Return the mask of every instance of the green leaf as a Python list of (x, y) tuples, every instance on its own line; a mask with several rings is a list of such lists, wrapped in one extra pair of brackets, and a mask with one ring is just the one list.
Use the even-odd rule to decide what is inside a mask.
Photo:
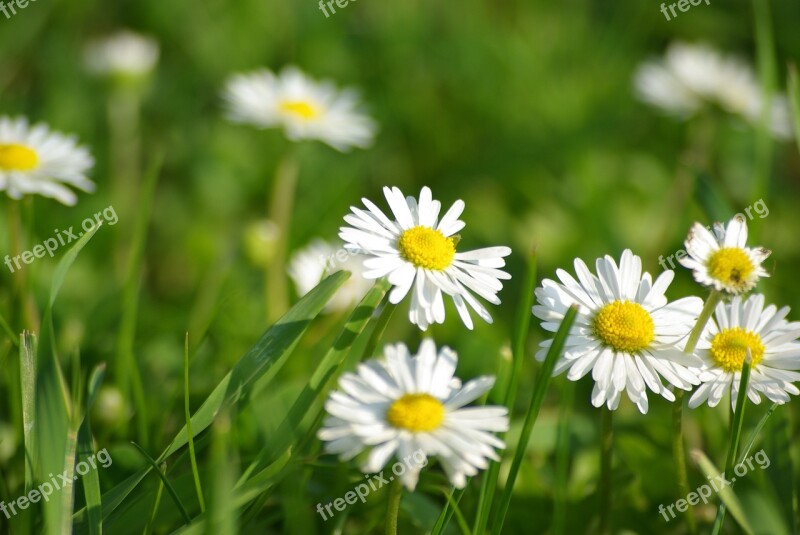
[(25, 487), (26, 491), (33, 489), (34, 475), (37, 471), (36, 446), (34, 438), (35, 411), (36, 399), (36, 367), (37, 339), (35, 334), (25, 330), (20, 336), (21, 341), (20, 348), (20, 376), (22, 403), (23, 433), (25, 452)]
[[(88, 462), (89, 458), (95, 459), (95, 453), (93, 447), (90, 420), (90, 413), (98, 391), (104, 380), (106, 365), (101, 363), (93, 371), (90, 377), (84, 418), (78, 432), (77, 456), (79, 462)], [(98, 470), (94, 469), (89, 471), (82, 477), (82, 481), (88, 514), (89, 534), (94, 535), (102, 535), (102, 508)]]
[[(749, 525), (745, 516), (740, 502), (730, 486), (723, 486), (718, 492), (720, 499), (726, 505), (727, 509), (739, 524), (743, 531), (749, 535), (753, 535), (753, 530)], [(717, 481), (721, 473), (707, 456), (701, 450), (692, 450), (691, 455), (708, 480), (713, 481)]]
[[(195, 437), (210, 425), (219, 411), (236, 403), (245, 395), (256, 380), (268, 373), (274, 374), (284, 363), (313, 319), (317, 316), (336, 291), (350, 276), (350, 272), (342, 271), (329, 276), (305, 296), (268, 330), (254, 346), (243, 356), (206, 399), (191, 419), (192, 435)], [(138, 485), (151, 469), (148, 467), (137, 472), (103, 495), (103, 519), (109, 522), (115, 510)], [(159, 457), (159, 464), (188, 443), (188, 428), (184, 426), (171, 443)], [(86, 509), (75, 513), (75, 521), (78, 526), (86, 523)]]
[(344, 361), (353, 344), (364, 329), (388, 290), (389, 282), (380, 279), (365, 296), (350, 316), (341, 333), (312, 374), (307, 384), (289, 410), (274, 434), (275, 440), (266, 448), (262, 452), (241, 477), (238, 484), (242, 484), (254, 470), (271, 461), (296, 444), (303, 434), (303, 429), (308, 427), (308, 413), (314, 413), (314, 408), (321, 410), (325, 395), (334, 378), (341, 373)]
[[(97, 225), (91, 230), (85, 233), (60, 261), (54, 271), (48, 303), (42, 324), (42, 329), (37, 356), (38, 371), (36, 387), (36, 400), (33, 441), (37, 444), (38, 458), (35, 473), (36, 479), (40, 481), (50, 480), (51, 474), (57, 475), (67, 472), (71, 482), (75, 461), (75, 449), (77, 441), (77, 431), (71, 428), (69, 415), (71, 410), (67, 389), (58, 359), (53, 331), (52, 311), (56, 298), (70, 268), (80, 252), (102, 225)], [(71, 484), (59, 490), (59, 499), (49, 499), (42, 504), (45, 524), (44, 532), (53, 535), (60, 535), (69, 529), (70, 515), (68, 510), (73, 502), (73, 485)]]

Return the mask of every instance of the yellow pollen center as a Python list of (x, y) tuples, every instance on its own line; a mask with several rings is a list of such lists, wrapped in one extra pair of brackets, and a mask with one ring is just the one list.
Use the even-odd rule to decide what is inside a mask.
[(753, 332), (745, 330), (740, 327), (722, 329), (713, 339), (710, 350), (710, 355), (715, 365), (727, 372), (741, 371), (746, 357), (747, 348), (750, 348), (752, 361), (751, 365), (755, 366), (762, 361), (764, 355), (765, 347), (759, 335)]
[(392, 403), (385, 415), (389, 423), (396, 428), (404, 429), (414, 432), (424, 432), (436, 430), (442, 423), (444, 416), (444, 407), (439, 400), (428, 394), (406, 394)]
[(604, 306), (596, 315), (593, 322), (594, 332), (606, 346), (619, 352), (636, 353), (648, 347), (655, 337), (653, 317), (639, 304), (625, 300), (612, 302)]
[(715, 252), (709, 259), (707, 263), (707, 268), (711, 277), (728, 285), (736, 287), (746, 287), (755, 267), (746, 252), (740, 248), (734, 247), (722, 248)]
[(404, 231), (399, 240), (398, 245), (402, 256), (415, 266), (433, 270), (442, 270), (450, 266), (454, 258), (456, 251), (455, 247), (456, 243), (454, 238), (447, 238), (440, 231), (424, 226), (417, 226)]
[(39, 160), (36, 152), (28, 147), (18, 144), (0, 144), (0, 169), (11, 171), (27, 171), (37, 167)]
[(319, 114), (319, 109), (314, 105), (305, 101), (285, 101), (280, 104), (281, 111), (298, 116), (303, 119), (308, 120), (316, 118)]

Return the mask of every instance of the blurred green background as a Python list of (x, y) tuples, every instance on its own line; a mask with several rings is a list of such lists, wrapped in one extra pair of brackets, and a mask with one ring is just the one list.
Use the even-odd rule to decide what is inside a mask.
[[(726, 219), (763, 198), (770, 216), (751, 221), (751, 234), (773, 252), (767, 264), (772, 277), (759, 286), (771, 301), (800, 310), (800, 283), (793, 268), (800, 260), (800, 160), (795, 142), (770, 144), (763, 173), (757, 131), (733, 117), (718, 115), (710, 166), (700, 170), (686, 165), (690, 123), (672, 120), (635, 99), (631, 75), (642, 61), (660, 55), (672, 40), (701, 41), (756, 62), (753, 3), (740, 0), (702, 4), (668, 23), (655, 2), (497, 0), (446, 2), (357, 0), (327, 19), (313, 0), (145, 0), (112, 2), (37, 0), (8, 20), (0, 14), (0, 113), (48, 123), (56, 130), (77, 134), (98, 161), (91, 175), (99, 189), (70, 208), (40, 197), (23, 202), (28, 243), (33, 245), (115, 202), (120, 223), (100, 230), (72, 269), (55, 311), (58, 344), (68, 355), (80, 348), (82, 375), (99, 362), (109, 363), (107, 384), (114, 386), (125, 267), (120, 251), (130, 239), (141, 199), (114, 200), (110, 186), (115, 171), (110, 158), (109, 86), (86, 73), (81, 56), (88, 41), (125, 27), (154, 37), (161, 45), (160, 62), (141, 98), (141, 167), (163, 156), (144, 255), (134, 352), (146, 389), (151, 454), (158, 452), (183, 424), (183, 335), (190, 332), (193, 407), (197, 405), (268, 326), (263, 309), (263, 271), (247, 259), (243, 238), (247, 227), (265, 216), (277, 164), (291, 146), (278, 130), (260, 131), (224, 120), (219, 95), (229, 74), (295, 64), (311, 76), (358, 88), (380, 131), (372, 148), (343, 155), (316, 141), (296, 147), (301, 170), (288, 244), (295, 251), (315, 237), (334, 239), (343, 215), (365, 195), (385, 207), (379, 188), (394, 184), (411, 196), (426, 184), (445, 206), (460, 198), (466, 202), (462, 249), (504, 244), (515, 250), (508, 267), (514, 277), (500, 294), (504, 304), (491, 310), (496, 323), (465, 330), (450, 307), (446, 324), (432, 329), (437, 341), (459, 351), (461, 378), (497, 371), (508, 350), (526, 252), (536, 247), (540, 277), (552, 277), (556, 268), (632, 248), (651, 272), (659, 272), (658, 257), (678, 250), (691, 223)], [(569, 396), (564, 377), (555, 380), (534, 434), (504, 530), (509, 533), (549, 533), (556, 513), (566, 520), (565, 533), (592, 532), (597, 499), (599, 413), (589, 404), (590, 380), (576, 384), (570, 422), (562, 437), (569, 474), (565, 498), (556, 504), (556, 435)], [(656, 508), (678, 498), (670, 447), (670, 403), (651, 395), (651, 411), (644, 417), (625, 399), (615, 421), (614, 528), (631, 533), (684, 533), (679, 521), (665, 523)], [(282, 373), (280, 390), (261, 392), (236, 416), (234, 436), (243, 462), (252, 458), (279, 422), (342, 316), (319, 320)], [(317, 518), (312, 507), (351, 488), (358, 475), (324, 459), (299, 490), (289, 481), (265, 503), (243, 533), (328, 533), (335, 527)], [(798, 475), (775, 466), (748, 476), (736, 489), (752, 522), (762, 534), (790, 533), (789, 521), (777, 498)], [(103, 489), (111, 488), (143, 463), (128, 441), (141, 440), (130, 420), (133, 402), (125, 398), (121, 412), (93, 422), (98, 445), (110, 449), (115, 464), (100, 474)], [(24, 473), (14, 373), (2, 374), (0, 465), (2, 497), (17, 496)], [(778, 87), (785, 92), (787, 63), (800, 57), (800, 3), (790, 0), (770, 2)], [(724, 461), (728, 412), (723, 405), (691, 411), (685, 424), (689, 449), (702, 448), (719, 466)], [(799, 412), (796, 403), (780, 409), (764, 436), (769, 458), (800, 461), (792, 419)], [(422, 531), (431, 526), (443, 503), (440, 495), (419, 492), (405, 500), (402, 533)], [(343, 533), (362, 533), (381, 525), (384, 499), (377, 495), (351, 509)], [(421, 336), (400, 307), (384, 339), (417, 346)], [(42, 259), (26, 269), (43, 307), (56, 260)], [(12, 275), (1, 268), (0, 309), (16, 332), (23, 327), (11, 294)], [(528, 361), (508, 444), (514, 444), (537, 366)], [(668, 295), (701, 294), (687, 271), (680, 269)], [(165, 498), (155, 533), (173, 530), (179, 518)], [(186, 502), (195, 510), (188, 462), (175, 468), (185, 487)], [(3, 339), (1, 367), (14, 370), (15, 349)], [(119, 521), (108, 533), (140, 532)], [(10, 251), (4, 217), (0, 251)], [(715, 509), (697, 508), (704, 527)], [(543, 335), (536, 329), (530, 339), (530, 356)], [(751, 427), (764, 410), (758, 407), (746, 416)], [(692, 464), (691, 487), (705, 479)], [(476, 498), (468, 492), (461, 507), (468, 512)]]

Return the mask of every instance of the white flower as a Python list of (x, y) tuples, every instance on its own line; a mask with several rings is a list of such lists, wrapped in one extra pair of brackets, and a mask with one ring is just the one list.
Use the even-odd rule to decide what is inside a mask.
[(267, 69), (251, 73), (234, 75), (228, 82), (224, 94), (228, 117), (235, 122), (251, 124), (261, 128), (282, 127), (290, 140), (317, 139), (343, 152), (353, 147), (365, 148), (371, 145), (377, 127), (372, 119), (359, 111), (357, 94), (351, 90), (338, 90), (330, 81), (316, 82), (294, 67), (287, 67), (277, 76)]
[(691, 229), (685, 244), (689, 256), (679, 259), (680, 264), (692, 270), (696, 281), (707, 286), (713, 286), (715, 290), (738, 294), (751, 290), (761, 277), (770, 276), (761, 264), (772, 252), (763, 248), (745, 248), (748, 233), (746, 222), (743, 216), (739, 214), (730, 221), (725, 229), (721, 223), (714, 223), (714, 234), (697, 222)]
[(510, 279), (510, 275), (499, 269), (505, 266), (504, 257), (512, 253), (508, 247), (494, 247), (459, 253), (455, 250), (460, 237), (455, 234), (466, 226), (459, 218), (465, 206), (463, 201), (457, 200), (440, 220), (441, 202), (433, 200), (430, 188), (422, 187), (419, 200), (412, 197), (404, 197), (400, 189), (384, 187), (384, 194), (392, 211), (393, 219), (389, 219), (376, 205), (367, 199), (361, 199), (368, 210), (351, 207), (352, 212), (343, 219), (353, 227), (341, 227), (339, 235), (349, 250), (372, 256), (364, 262), (366, 278), (373, 279), (386, 276), (394, 287), (389, 297), (391, 303), (397, 304), (411, 291), (409, 319), (423, 330), (433, 323), (443, 323), (445, 316), (443, 292), (451, 296), (462, 320), (469, 330), (474, 328), (468, 306), (489, 324), (492, 318), (484, 306), (473, 296), (471, 291), (494, 304), (501, 303), (496, 295), (502, 288), (501, 279)]
[(51, 131), (43, 124), (29, 125), (26, 118), (18, 118), (0, 117), (0, 191), (5, 190), (12, 199), (19, 199), (28, 194), (38, 194), (55, 199), (66, 205), (74, 205), (77, 201), (77, 197), (67, 186), (71, 186), (87, 192), (94, 191), (95, 184), (86, 177), (86, 173), (95, 163), (87, 149), (77, 145), (75, 138)]
[[(684, 353), (682, 347), (702, 308), (702, 301), (696, 297), (687, 297), (668, 304), (664, 293), (674, 277), (674, 271), (666, 270), (653, 282), (650, 273), (642, 273), (641, 259), (626, 249), (622, 254), (619, 267), (609, 255), (596, 260), (596, 277), (580, 258), (573, 261), (578, 281), (565, 271), (560, 269), (556, 273), (561, 283), (546, 279), (535, 292), (539, 305), (533, 306), (533, 314), (543, 321), (542, 326), (545, 330), (556, 332), (569, 306), (578, 305), (579, 309), (575, 323), (566, 341), (564, 353), (555, 366), (554, 376), (568, 369), (567, 378), (575, 382), (591, 372), (595, 383), (591, 403), (596, 407), (606, 404), (609, 409), (616, 410), (623, 390), (644, 414), (649, 409), (646, 387), (670, 401), (675, 399), (669, 388), (661, 383), (660, 376), (676, 387), (686, 390), (699, 383), (695, 374), (687, 367), (698, 366), (699, 359)], [(535, 357), (543, 361), (553, 340), (545, 340)]]
[(118, 75), (138, 77), (145, 76), (153, 70), (158, 60), (160, 51), (158, 43), (153, 39), (127, 30), (123, 30), (108, 37), (90, 42), (85, 51), (85, 62), (89, 71), (100, 75)]
[[(763, 94), (751, 67), (738, 58), (723, 56), (707, 45), (692, 45), (678, 42), (670, 45), (663, 60), (649, 61), (639, 67), (634, 77), (634, 87), (640, 99), (673, 115), (683, 118), (693, 115), (707, 104), (717, 105), (729, 112), (743, 117), (752, 124), (760, 124), (764, 102)], [(772, 100), (770, 114), (770, 128), (775, 137), (783, 139), (791, 138), (790, 116), (785, 97), (776, 95)]]
[(789, 394), (798, 395), (800, 391), (793, 383), (800, 380), (800, 360), (800, 322), (787, 322), (785, 318), (789, 311), (789, 306), (779, 310), (773, 305), (764, 308), (764, 295), (756, 294), (744, 300), (736, 295), (729, 304), (719, 303), (715, 311), (715, 318), (710, 321), (699, 342), (696, 353), (704, 362), (699, 374), (702, 384), (690, 399), (689, 406), (693, 408), (707, 401), (709, 406), (715, 407), (724, 395), (731, 389), (731, 405), (735, 408), (742, 368), (749, 348), (751, 354), (751, 371), (747, 391), (747, 395), (753, 403), (760, 403), (760, 392), (775, 403), (782, 404), (790, 400)]
[[(453, 375), (457, 365), (457, 354), (445, 346), (437, 353), (434, 341), (427, 339), (422, 342), (417, 356), (411, 357), (404, 343), (385, 347), (385, 360), (372, 360), (358, 366), (357, 374), (346, 373), (339, 380), (340, 391), (332, 392), (325, 406), (329, 415), (318, 433), (320, 439), (327, 442), (325, 451), (339, 455), (342, 460), (350, 460), (367, 448), (372, 448), (361, 470), (367, 473), (379, 472), (393, 455), (405, 462), (406, 468), (401, 480), (410, 491), (417, 485), (420, 468), (427, 463), (427, 456), (437, 456), (453, 485), (461, 489), (466, 485), (466, 476), (473, 476), (488, 466), (487, 459), (500, 460), (493, 448), (504, 448), (505, 444), (491, 433), (508, 431), (507, 409), (503, 407), (463, 407), (491, 389), (494, 383), (494, 377), (483, 376), (463, 384)], [(417, 459), (413, 452), (424, 453), (424, 459)]]
[(342, 245), (337, 246), (319, 239), (316, 239), (303, 249), (293, 254), (288, 267), (288, 272), (294, 283), (299, 296), (303, 296), (320, 283), (323, 278), (335, 272), (343, 270), (350, 271), (352, 275), (337, 291), (327, 305), (327, 309), (337, 311), (348, 310), (360, 301), (372, 286), (371, 282), (363, 277), (363, 265), (361, 260), (356, 258), (352, 253), (344, 249)]

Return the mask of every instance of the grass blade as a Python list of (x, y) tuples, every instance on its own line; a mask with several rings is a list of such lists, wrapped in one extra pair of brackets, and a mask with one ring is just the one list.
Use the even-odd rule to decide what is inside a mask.
[(131, 442), (146, 460), (152, 469), (157, 473), (161, 480), (181, 514), (186, 524), (191, 523), (191, 519), (188, 513), (173, 487), (154, 459), (148, 455), (146, 451), (141, 446), (134, 442)]
[[(349, 272), (343, 271), (329, 276), (305, 296), (262, 336), (260, 340), (243, 356), (206, 399), (191, 419), (192, 432), (193, 438), (210, 426), (218, 412), (225, 406), (229, 406), (237, 402), (245, 395), (256, 380), (268, 373), (277, 371), (293, 351), (300, 338), (312, 321), (320, 312), (336, 291), (350, 276)], [(103, 516), (105, 521), (109, 521), (113, 512), (139, 484), (152, 468), (145, 468), (132, 475), (109, 491), (103, 497)], [(188, 443), (188, 430), (185, 425), (159, 457), (159, 463), (176, 452)], [(75, 521), (79, 526), (85, 522), (86, 511), (84, 509), (75, 513)]]
[(33, 487), (34, 475), (37, 471), (35, 464), (36, 460), (36, 449), (34, 428), (35, 420), (37, 340), (35, 334), (25, 330), (20, 336), (21, 341), (20, 350), (20, 375), (23, 425), (23, 434), (25, 453), (25, 490), (29, 491)]
[[(500, 395), (503, 400), (503, 404), (509, 409), (509, 414), (513, 413), (519, 381), (521, 375), (532, 314), (531, 314), (537, 277), (537, 258), (534, 250), (527, 259), (527, 267), (516, 317), (514, 331), (514, 339), (512, 348), (513, 366), (511, 374), (507, 383), (502, 389)], [(495, 494), (498, 475), (501, 463), (492, 461), (484, 476), (482, 481), (474, 529), (476, 533), (483, 533), (490, 513)], [(505, 434), (503, 433), (497, 436), (502, 439)]]
[[(749, 525), (745, 516), (740, 502), (730, 486), (723, 486), (719, 491), (720, 500), (724, 504), (739, 524), (743, 531), (749, 535), (754, 534), (753, 530)], [(691, 454), (694, 459), (708, 480), (715, 480), (722, 475), (713, 463), (702, 451), (694, 450)]]
[[(77, 441), (77, 434), (70, 424), (71, 407), (64, 378), (58, 359), (53, 330), (52, 312), (55, 301), (68, 272), (80, 252), (102, 225), (97, 225), (91, 230), (85, 233), (57, 264), (54, 272), (37, 353), (38, 370), (36, 388), (36, 402), (34, 428), (34, 440), (37, 445), (38, 458), (35, 475), (38, 480), (43, 481), (50, 478), (49, 474), (60, 474), (67, 472), (71, 481), (75, 460), (75, 448)], [(44, 502), (42, 507), (45, 521), (44, 533), (51, 535), (60, 535), (69, 528), (73, 486), (71, 484), (60, 490), (62, 499), (54, 499)]]
[[(90, 413), (96, 396), (105, 376), (106, 364), (100, 364), (93, 371), (89, 379), (85, 415), (78, 432), (77, 457), (79, 462), (86, 461), (95, 454), (93, 449), (90, 419)], [(98, 470), (94, 469), (89, 471), (82, 477), (82, 481), (86, 503), (89, 531), (90, 535), (102, 535), (102, 507)]]
[(511, 500), (515, 483), (529, 440), (546, 392), (550, 382), (555, 364), (562, 354), (565, 342), (576, 317), (578, 310), (577, 306), (573, 305), (567, 311), (548, 351), (545, 360), (537, 378), (529, 409), (526, 415), (519, 441), (500, 503), (492, 518), (491, 525), (496, 533), (501, 533), (506, 514)]
[(205, 505), (196, 457), (194, 443), (194, 434), (192, 431), (190, 405), (189, 372), (189, 335), (187, 331), (185, 336), (184, 355), (184, 376), (185, 392), (184, 399), (185, 419), (188, 436), (188, 442), (189, 452), (196, 491), (201, 512), (205, 512)]

